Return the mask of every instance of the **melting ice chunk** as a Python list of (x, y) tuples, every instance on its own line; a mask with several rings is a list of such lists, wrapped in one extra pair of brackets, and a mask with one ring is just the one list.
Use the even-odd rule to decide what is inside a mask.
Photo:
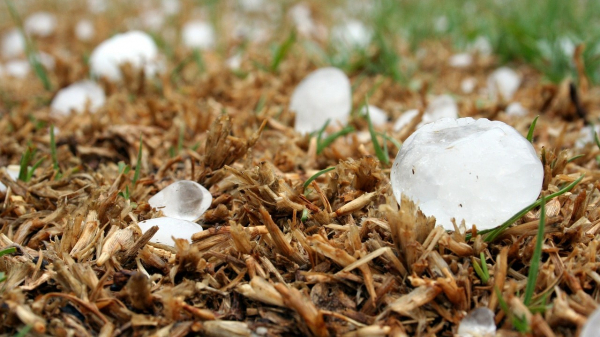
[(68, 115), (71, 111), (80, 112), (84, 112), (89, 101), (89, 106), (90, 112), (94, 112), (104, 104), (106, 99), (104, 91), (99, 85), (94, 82), (87, 80), (74, 83), (58, 91), (51, 104), (51, 109), (54, 114), (59, 115)]
[(428, 123), (436, 121), (442, 118), (456, 118), (458, 115), (458, 107), (453, 97), (449, 95), (440, 95), (433, 99), (429, 104), (427, 108), (424, 113), (422, 122), (417, 126), (420, 127)]
[(398, 118), (395, 122), (394, 127), (394, 131), (399, 131), (401, 130), (407, 125), (418, 115), (419, 111), (418, 109), (412, 109), (405, 112), (401, 115)]
[(158, 49), (151, 37), (146, 33), (139, 31), (131, 31), (126, 33), (118, 34), (104, 41), (95, 48), (90, 57), (89, 61), (92, 74), (96, 76), (104, 76), (110, 80), (117, 81), (121, 79), (120, 65), (128, 63), (136, 69), (144, 68), (145, 72), (147, 76), (154, 76), (160, 69), (160, 63)]
[(506, 109), (506, 113), (507, 115), (516, 116), (524, 116), (528, 113), (527, 109), (522, 106), (519, 102), (513, 102), (508, 105)]
[(3, 35), (2, 46), (2, 54), (6, 59), (18, 56), (24, 53), (25, 49), (25, 40), (23, 36), (20, 31), (16, 28), (10, 30)]
[(300, 83), (295, 89), (292, 95), (290, 105), (290, 109), (296, 113), (295, 122), (295, 130), (301, 133), (307, 133), (319, 130), (326, 122), (329, 119), (332, 125), (339, 123), (343, 125), (347, 124), (352, 105), (351, 96), (351, 87), (349, 79), (344, 72), (337, 68), (331, 67), (325, 67), (312, 72), (304, 79)]
[(483, 119), (464, 118), (456, 119), (445, 118), (420, 128), (405, 141), (394, 162), (391, 174), (391, 179), (394, 195), (399, 202), (403, 194), (415, 201), (426, 216), (435, 216), (437, 223), (443, 225), (446, 230), (454, 230), (451, 218), (455, 218), (458, 223), (464, 218), (468, 227), (475, 223), (478, 229), (489, 229), (498, 226), (529, 204), (535, 201), (541, 190), (543, 178), (543, 167), (532, 145), (512, 127), (502, 122)]
[(599, 307), (588, 317), (587, 321), (584, 325), (581, 332), (580, 337), (596, 337), (599, 335), (600, 327), (600, 307)]
[(161, 210), (165, 216), (183, 220), (193, 221), (199, 218), (210, 206), (212, 202), (212, 196), (208, 190), (201, 185), (193, 181), (185, 180), (178, 181), (168, 186), (149, 199), (148, 203), (154, 208)]
[(92, 39), (94, 37), (95, 33), (95, 29), (93, 24), (90, 20), (84, 19), (79, 21), (78, 22), (75, 27), (75, 34), (77, 38), (81, 41), (88, 41)]
[(150, 242), (173, 246), (175, 244), (172, 237), (179, 239), (186, 239), (191, 242), (192, 235), (203, 230), (201, 226), (193, 222), (169, 217), (161, 217), (139, 222), (138, 225), (142, 231), (144, 233), (154, 226), (159, 226), (158, 230), (150, 240)]
[(494, 337), (496, 332), (496, 327), (494, 319), (495, 315), (490, 309), (483, 307), (474, 310), (464, 317), (460, 323), (458, 328), (457, 335), (460, 337)]
[(470, 77), (463, 79), (461, 82), (461, 89), (463, 93), (468, 94), (472, 93), (474, 90), (477, 84), (477, 83), (476, 79), (472, 77)]
[(456, 54), (451, 56), (448, 61), (448, 63), (451, 67), (458, 68), (465, 68), (470, 66), (473, 62), (473, 58), (471, 54), (467, 53), (459, 53), (461, 54)]
[(502, 98), (505, 100), (510, 100), (519, 87), (521, 82), (520, 76), (513, 70), (507, 67), (501, 67), (493, 72), (488, 78), (488, 88), (491, 98)]
[(190, 48), (195, 48), (203, 50), (210, 49), (214, 48), (215, 42), (215, 33), (213, 28), (211, 24), (207, 22), (201, 21), (192, 21), (185, 24), (182, 29), (182, 37), (184, 45)]

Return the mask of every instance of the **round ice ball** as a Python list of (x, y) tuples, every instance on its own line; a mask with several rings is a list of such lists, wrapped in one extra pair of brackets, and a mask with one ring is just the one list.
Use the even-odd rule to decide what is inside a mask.
[(104, 76), (110, 80), (117, 81), (121, 79), (120, 65), (129, 63), (136, 69), (144, 68), (147, 76), (154, 76), (158, 71), (159, 56), (157, 46), (149, 35), (140, 31), (132, 31), (115, 35), (99, 44), (92, 53), (89, 60), (92, 74), (100, 77)]
[(12, 58), (20, 55), (24, 53), (25, 49), (25, 39), (22, 33), (16, 28), (10, 30), (3, 35), (2, 44), (2, 55), (6, 58)]
[(343, 125), (347, 124), (348, 118), (351, 111), (351, 87), (349, 79), (344, 72), (337, 68), (331, 67), (326, 67), (314, 71), (301, 81), (294, 91), (291, 98), (290, 105), (290, 109), (296, 113), (295, 122), (295, 130), (301, 133), (308, 133), (319, 130), (325, 124), (327, 120), (330, 120), (332, 125), (339, 123)]
[(494, 98), (502, 98), (505, 100), (510, 100), (518, 89), (521, 83), (521, 79), (519, 75), (513, 70), (507, 67), (501, 67), (494, 71), (488, 78), (488, 88), (490, 95)]
[(75, 34), (77, 38), (81, 41), (89, 41), (94, 37), (95, 33), (95, 29), (93, 24), (90, 20), (85, 19), (78, 21), (78, 22), (75, 27)]
[(71, 111), (84, 112), (89, 101), (89, 112), (94, 112), (104, 104), (106, 100), (104, 90), (97, 83), (87, 80), (74, 83), (58, 91), (51, 104), (52, 113), (56, 115), (68, 115)]
[(395, 159), (391, 174), (392, 187), (396, 199), (400, 202), (402, 193), (417, 203), (425, 215), (432, 216), (447, 230), (454, 230), (451, 218), (455, 218), (458, 224), (463, 218), (468, 226), (475, 224), (478, 229), (490, 229), (498, 226), (525, 207), (535, 201), (541, 190), (543, 179), (543, 167), (532, 145), (512, 127), (502, 122), (483, 119), (463, 118), (457, 119), (445, 118), (421, 127), (406, 140)]
[(185, 24), (182, 29), (182, 37), (184, 45), (190, 48), (195, 48), (203, 50), (208, 49), (212, 49), (215, 45), (215, 32), (211, 24), (207, 22), (201, 21), (192, 21)]

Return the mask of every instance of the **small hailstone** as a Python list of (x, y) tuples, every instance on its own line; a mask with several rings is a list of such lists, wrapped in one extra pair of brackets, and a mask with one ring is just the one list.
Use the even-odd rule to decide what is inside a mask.
[(575, 43), (567, 36), (561, 36), (557, 41), (560, 48), (563, 51), (564, 55), (570, 58), (573, 58), (575, 51), (575, 47), (576, 49)]
[(193, 222), (185, 220), (167, 217), (160, 217), (139, 222), (138, 225), (144, 234), (146, 232), (153, 226), (159, 226), (158, 230), (150, 240), (150, 242), (172, 246), (176, 245), (172, 237), (179, 239), (186, 239), (191, 243), (192, 235), (203, 230), (201, 226)]
[(513, 70), (507, 67), (501, 67), (493, 72), (488, 78), (488, 89), (492, 98), (502, 98), (505, 100), (510, 100), (519, 87), (521, 82), (520, 76)]
[(308, 36), (312, 34), (316, 29), (316, 28), (311, 16), (311, 10), (306, 4), (302, 3), (298, 3), (289, 9), (288, 14), (291, 18), (297, 30), (301, 35)]
[[(18, 165), (8, 165), (6, 168), (8, 174), (15, 182), (18, 178), (20, 170), (20, 166)], [(0, 192), (6, 192), (7, 188), (4, 184), (0, 182)]]
[(161, 7), (165, 14), (169, 15), (173, 15), (178, 14), (181, 8), (180, 0), (162, 0), (161, 3)]
[(458, 328), (457, 335), (460, 337), (494, 337), (496, 333), (495, 315), (489, 308), (481, 307), (472, 311), (465, 317), (461, 321)]
[[(372, 105), (368, 105), (368, 110), (371, 122), (374, 126), (381, 126), (386, 124), (388, 120), (388, 116), (386, 112), (377, 107)], [(365, 118), (367, 113), (367, 109), (364, 105), (361, 109), (361, 114), (365, 116)]]
[(527, 115), (528, 111), (518, 102), (513, 102), (508, 105), (506, 109), (506, 113), (507, 115), (516, 116), (523, 116)]
[(178, 181), (168, 186), (149, 199), (148, 203), (154, 208), (161, 210), (165, 216), (185, 220), (192, 221), (198, 219), (210, 206), (212, 202), (212, 196), (208, 190), (201, 185), (193, 181), (187, 180)]
[(242, 62), (242, 55), (239, 53), (236, 54), (230, 57), (226, 60), (226, 64), (230, 70), (236, 70), (240, 69)]
[(24, 53), (25, 49), (25, 41), (24, 37), (20, 31), (16, 29), (12, 29), (3, 35), (2, 44), (2, 54), (6, 59), (16, 57)]
[(264, 10), (265, 8), (265, 0), (240, 0), (238, 1), (242, 9), (247, 12), (260, 12)]
[(163, 25), (165, 21), (165, 14), (160, 10), (148, 10), (141, 15), (141, 20), (144, 27), (149, 30), (154, 31), (158, 31)]
[(339, 123), (346, 125), (350, 114), (352, 103), (350, 81), (344, 72), (337, 68), (331, 67), (326, 67), (314, 71), (301, 81), (292, 94), (290, 104), (290, 110), (296, 112), (295, 123), (295, 130), (300, 133), (308, 133), (319, 130), (325, 124), (327, 120), (331, 120), (331, 125), (335, 125)]
[(105, 12), (108, 8), (108, 0), (87, 0), (87, 2), (88, 8), (91, 13), (93, 13), (97, 14)]
[(89, 101), (89, 112), (94, 112), (99, 108), (104, 105), (106, 99), (104, 91), (100, 85), (88, 80), (78, 82), (74, 83), (58, 91), (51, 104), (51, 109), (54, 114), (59, 115), (68, 115), (71, 111), (84, 112)]
[(417, 203), (425, 215), (432, 216), (447, 230), (454, 230), (451, 218), (455, 218), (458, 224), (464, 219), (468, 228), (475, 223), (480, 230), (497, 227), (523, 208), (535, 201), (541, 190), (544, 172), (542, 164), (530, 142), (510, 126), (502, 122), (483, 119), (463, 118), (457, 119), (445, 118), (420, 128), (405, 141), (394, 162), (391, 174), (392, 187), (395, 197), (399, 202), (403, 193)]
[(598, 307), (588, 318), (581, 331), (580, 337), (596, 337), (599, 335), (600, 327), (600, 307)]
[(99, 44), (92, 53), (89, 60), (92, 74), (99, 77), (103, 76), (111, 80), (116, 81), (121, 79), (120, 65), (128, 63), (137, 69), (144, 67), (147, 76), (154, 76), (158, 71), (159, 56), (157, 46), (149, 35), (140, 31), (132, 31), (115, 35)]
[(190, 48), (205, 49), (212, 49), (215, 45), (216, 38), (215, 37), (215, 32), (211, 24), (207, 22), (203, 21), (190, 21), (183, 26), (182, 31), (182, 37), (184, 45)]
[(95, 33), (95, 29), (93, 24), (90, 20), (84, 19), (78, 22), (75, 27), (75, 34), (77, 38), (81, 41), (89, 41), (94, 38)]
[(492, 54), (493, 49), (489, 39), (484, 36), (479, 36), (469, 45), (468, 49), (472, 51), (476, 52), (483, 56), (488, 56)]
[(331, 33), (333, 41), (341, 45), (340, 47), (364, 49), (368, 47), (372, 39), (373, 34), (372, 30), (367, 27), (361, 22), (357, 20), (349, 20), (346, 22), (333, 27)]
[(53, 56), (44, 52), (39, 52), (37, 53), (37, 57), (38, 63), (39, 61), (41, 65), (48, 70), (53, 70), (55, 66), (55, 60)]
[(394, 124), (393, 130), (397, 132), (401, 130), (407, 125), (418, 115), (419, 111), (418, 109), (412, 109), (405, 112), (401, 115), (397, 119)]
[(597, 125), (593, 127), (590, 125), (586, 126), (584, 126), (580, 131), (579, 137), (576, 141), (575, 146), (577, 148), (583, 148), (589, 143), (591, 143), (595, 141), (594, 136), (594, 132), (595, 132), (600, 135), (600, 125)]
[(449, 22), (447, 17), (442, 15), (443, 16), (439, 16), (434, 19), (434, 28), (436, 32), (444, 32), (448, 30), (449, 26)]
[(454, 118), (458, 117), (458, 107), (453, 97), (449, 95), (440, 95), (435, 98), (430, 102), (425, 111), (421, 123), (417, 126), (420, 127), (428, 123), (436, 121), (442, 118)]
[(22, 60), (18, 59), (16, 60), (12, 60), (6, 63), (4, 68), (6, 75), (11, 77), (18, 78), (25, 78), (29, 74), (30, 70), (30, 63), (26, 60)]
[(49, 36), (53, 34), (56, 28), (57, 22), (55, 15), (47, 12), (37, 12), (28, 16), (24, 23), (24, 27), (26, 32), (32, 35), (43, 37)]
[(461, 81), (461, 89), (463, 93), (468, 94), (472, 93), (474, 90), (476, 86), (476, 79), (472, 77), (468, 77), (470, 78), (466, 78)]
[(465, 68), (470, 66), (473, 62), (473, 58), (471, 54), (467, 53), (462, 53), (458, 54), (455, 54), (450, 57), (448, 62), (451, 67), (458, 68)]

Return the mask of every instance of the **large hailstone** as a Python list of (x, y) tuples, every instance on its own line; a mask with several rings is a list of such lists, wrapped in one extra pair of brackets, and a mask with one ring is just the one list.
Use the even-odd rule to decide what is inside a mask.
[(588, 318), (581, 331), (580, 337), (597, 337), (600, 330), (600, 307), (598, 307)]
[(191, 243), (192, 235), (203, 230), (201, 226), (193, 222), (169, 217), (161, 217), (139, 222), (138, 225), (142, 231), (144, 233), (154, 226), (159, 226), (158, 230), (150, 240), (150, 242), (171, 246), (176, 245), (172, 237), (179, 239), (186, 239)]
[(488, 78), (488, 89), (491, 97), (496, 98), (502, 98), (505, 100), (510, 100), (519, 87), (521, 83), (521, 79), (519, 75), (513, 70), (507, 67), (501, 67), (493, 72)]
[(151, 207), (161, 210), (165, 216), (188, 221), (193, 221), (199, 218), (210, 206), (212, 202), (212, 196), (208, 190), (201, 185), (193, 181), (187, 180), (178, 181), (168, 186), (152, 197), (148, 201)]
[(456, 119), (444, 118), (419, 129), (405, 141), (394, 162), (391, 174), (392, 187), (396, 199), (400, 202), (402, 193), (415, 201), (426, 216), (435, 216), (437, 223), (443, 225), (446, 230), (454, 230), (451, 218), (455, 218), (458, 224), (464, 219), (468, 227), (476, 223), (478, 229), (490, 229), (498, 226), (522, 209), (535, 201), (541, 190), (543, 178), (543, 167), (532, 145), (512, 127), (502, 122), (483, 119), (464, 118)]
[(57, 21), (56, 17), (52, 14), (47, 12), (37, 12), (28, 16), (24, 23), (24, 27), (26, 32), (32, 35), (43, 37), (49, 36), (53, 34), (55, 30), (57, 25)]
[(69, 115), (71, 111), (80, 112), (84, 112), (89, 103), (89, 112), (95, 112), (99, 108), (104, 105), (106, 98), (104, 91), (100, 85), (88, 80), (78, 82), (74, 83), (58, 91), (51, 104), (51, 109), (54, 115)]
[(291, 98), (290, 105), (290, 109), (296, 113), (295, 122), (295, 130), (301, 133), (308, 133), (319, 130), (325, 124), (327, 120), (330, 120), (332, 125), (339, 123), (346, 125), (350, 114), (352, 105), (351, 96), (351, 87), (349, 79), (344, 72), (337, 68), (331, 67), (326, 67), (314, 71), (301, 81), (294, 91)]
[(214, 48), (216, 41), (215, 33), (214, 29), (210, 23), (203, 21), (190, 21), (183, 26), (182, 31), (182, 37), (184, 45), (190, 48), (205, 50)]
[(131, 31), (126, 33), (118, 34), (104, 41), (95, 48), (91, 55), (89, 60), (92, 74), (101, 77), (103, 76), (111, 80), (116, 81), (121, 79), (120, 65), (129, 63), (136, 69), (144, 68), (145, 72), (147, 76), (154, 76), (158, 71), (160, 67), (159, 55), (157, 46), (149, 35), (140, 31)]

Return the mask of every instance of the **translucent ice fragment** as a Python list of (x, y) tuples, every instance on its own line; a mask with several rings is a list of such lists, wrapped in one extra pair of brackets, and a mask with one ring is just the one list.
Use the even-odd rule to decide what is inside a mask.
[(129, 64), (136, 69), (144, 69), (147, 76), (154, 76), (160, 69), (160, 60), (157, 46), (149, 35), (140, 31), (131, 31), (124, 33), (115, 35), (99, 44), (92, 53), (89, 60), (92, 74), (100, 77), (104, 76), (110, 80), (117, 81), (121, 79), (120, 65)]
[(100, 85), (88, 80), (78, 82), (74, 83), (58, 91), (51, 104), (52, 113), (56, 115), (67, 115), (72, 111), (81, 113), (89, 106), (90, 112), (94, 112), (99, 108), (104, 105), (106, 99), (104, 91)]
[(520, 76), (513, 70), (507, 67), (501, 67), (493, 72), (488, 78), (488, 88), (491, 98), (502, 98), (505, 100), (510, 100), (519, 87), (521, 82)]
[(423, 116), (422, 122), (417, 126), (420, 127), (428, 123), (436, 121), (442, 118), (454, 118), (458, 117), (458, 107), (453, 97), (449, 95), (440, 95), (431, 100)]
[(23, 36), (20, 31), (16, 28), (9, 30), (9, 31), (3, 35), (2, 44), (2, 55), (6, 58), (12, 58), (20, 55), (24, 53), (25, 49), (25, 40)]
[(467, 316), (463, 318), (459, 325), (457, 333), (458, 337), (494, 337), (496, 332), (496, 327), (494, 319), (495, 317), (494, 313), (489, 308), (481, 307), (470, 312)]
[(463, 218), (468, 227), (476, 223), (478, 229), (490, 229), (498, 226), (525, 207), (535, 201), (541, 190), (543, 178), (543, 166), (532, 145), (512, 127), (502, 122), (483, 119), (464, 118), (456, 119), (445, 118), (420, 128), (405, 141), (394, 162), (391, 174), (391, 181), (395, 197), (399, 201), (403, 193), (417, 203), (425, 215), (432, 216), (447, 230), (454, 230), (450, 218), (455, 218), (459, 224)]
[(18, 78), (25, 78), (29, 74), (30, 70), (30, 65), (28, 61), (19, 59), (15, 59), (10, 61), (5, 64), (5, 68), (4, 70), (7, 76)]
[(78, 22), (75, 27), (75, 34), (77, 38), (81, 41), (88, 41), (92, 39), (94, 37), (95, 33), (95, 29), (93, 24), (90, 20), (84, 19)]
[(150, 240), (150, 242), (173, 246), (175, 245), (172, 237), (179, 239), (186, 239), (191, 242), (192, 235), (203, 230), (201, 226), (193, 222), (169, 217), (161, 217), (139, 222), (138, 225), (142, 231), (144, 233), (154, 226), (159, 226), (158, 230)]
[(407, 125), (418, 115), (419, 111), (418, 109), (412, 109), (405, 112), (401, 115), (397, 119), (394, 124), (394, 131), (399, 131), (401, 130)]
[(461, 89), (463, 93), (468, 94), (472, 93), (473, 92), (475, 88), (477, 83), (476, 79), (472, 77), (470, 77), (463, 79), (461, 82)]
[(325, 123), (329, 119), (332, 125), (340, 123), (346, 125), (350, 114), (352, 102), (350, 81), (344, 72), (337, 68), (331, 67), (326, 67), (314, 71), (301, 81), (292, 94), (290, 105), (290, 109), (296, 113), (295, 122), (295, 130), (301, 133), (309, 133), (320, 129)]
[[(15, 181), (17, 180), (19, 175), (20, 167), (19, 165), (8, 165), (6, 168), (7, 172), (11, 178)], [(6, 192), (7, 187), (3, 184), (0, 181), (0, 192)]]
[(174, 183), (168, 186), (149, 199), (148, 203), (154, 208), (161, 210), (165, 216), (185, 220), (192, 221), (198, 219), (210, 206), (212, 202), (212, 196), (208, 190), (201, 185), (193, 181), (183, 180)]
[[(374, 126), (380, 126), (385, 125), (388, 119), (388, 116), (386, 112), (381, 109), (377, 107), (372, 105), (368, 105), (369, 114), (371, 121)], [(366, 116), (367, 112), (367, 109), (364, 105), (361, 109), (361, 114)]]

